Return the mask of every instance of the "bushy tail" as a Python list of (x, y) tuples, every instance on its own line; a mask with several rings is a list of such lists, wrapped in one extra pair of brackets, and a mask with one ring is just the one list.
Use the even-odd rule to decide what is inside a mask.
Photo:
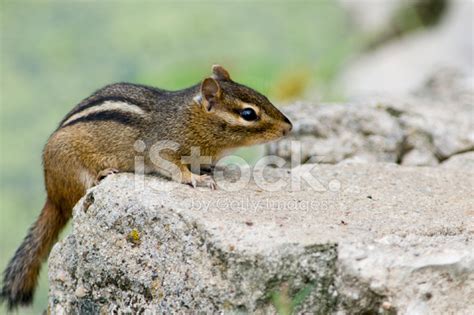
[(47, 257), (60, 232), (67, 222), (68, 216), (63, 213), (48, 199), (45, 204), (41, 213), (34, 224), (30, 228), (27, 235), (9, 263), (4, 273), (3, 286), (0, 293), (0, 302), (6, 301), (8, 305), (8, 309), (11, 310), (21, 305), (28, 305), (32, 303), (33, 297), (42, 263)]

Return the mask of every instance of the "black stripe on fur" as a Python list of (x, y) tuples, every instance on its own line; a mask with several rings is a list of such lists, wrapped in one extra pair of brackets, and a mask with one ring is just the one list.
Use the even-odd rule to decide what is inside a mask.
[(128, 112), (116, 111), (98, 111), (100, 112), (95, 112), (85, 116), (83, 116), (71, 121), (64, 125), (59, 128), (63, 128), (74, 125), (78, 123), (86, 123), (100, 121), (111, 121), (126, 125), (133, 125), (138, 123), (141, 121), (141, 117)]
[(99, 106), (103, 103), (108, 102), (122, 102), (137, 106), (147, 111), (147, 107), (142, 105), (134, 99), (129, 98), (120, 96), (106, 96), (104, 97), (94, 98), (88, 102), (82, 103), (77, 106), (63, 118), (59, 125), (60, 126), (72, 116), (81, 112), (87, 109), (95, 106)]

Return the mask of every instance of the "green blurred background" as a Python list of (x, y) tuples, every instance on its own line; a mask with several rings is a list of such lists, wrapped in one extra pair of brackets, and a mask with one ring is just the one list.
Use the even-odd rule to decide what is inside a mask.
[[(334, 100), (340, 100), (343, 96), (333, 84), (334, 79), (347, 60), (370, 45), (368, 39), (357, 32), (351, 25), (345, 11), (334, 1), (264, 1), (254, 2), (208, 1), (170, 2), (136, 1), (107, 1), (103, 2), (83, 1), (2, 1), (0, 9), (0, 111), (1, 115), (0, 206), (0, 269), (3, 270), (40, 210), (45, 198), (42, 175), (41, 150), (48, 137), (61, 119), (74, 105), (98, 88), (111, 82), (124, 81), (146, 84), (168, 89), (180, 89), (196, 83), (210, 73), (211, 64), (218, 63), (224, 65), (230, 72), (234, 80), (250, 86), (270, 96), (274, 103), (281, 105), (296, 98)], [(47, 307), (47, 278), (45, 265), (33, 308), (20, 310), (18, 314), (38, 314)]]

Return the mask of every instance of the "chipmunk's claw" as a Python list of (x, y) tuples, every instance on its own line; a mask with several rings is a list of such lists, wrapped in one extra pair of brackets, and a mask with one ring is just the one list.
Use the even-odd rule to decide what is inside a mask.
[(204, 175), (200, 175), (192, 174), (190, 182), (188, 184), (195, 188), (199, 186), (206, 186), (210, 188), (212, 190), (216, 190), (217, 186), (212, 176), (206, 174)]
[(105, 178), (110, 175), (115, 174), (119, 172), (120, 171), (114, 168), (108, 168), (99, 172), (97, 176), (95, 181), (95, 185), (96, 185)]

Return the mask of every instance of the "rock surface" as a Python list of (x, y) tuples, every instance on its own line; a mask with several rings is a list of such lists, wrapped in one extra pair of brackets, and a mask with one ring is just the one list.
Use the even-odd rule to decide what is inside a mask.
[[(313, 162), (334, 164), (348, 159), (366, 162), (390, 162), (410, 166), (434, 166), (454, 155), (474, 150), (474, 82), (470, 83), (457, 79), (455, 74), (440, 73), (431, 79), (425, 88), (419, 90), (416, 96), (406, 97), (399, 99), (385, 97), (375, 98), (369, 101), (347, 104), (315, 104), (298, 102), (283, 109), (295, 126), (291, 136), (266, 146), (268, 153), (280, 156), (290, 161), (292, 157), (300, 157), (302, 162)], [(296, 139), (301, 145), (294, 143)], [(449, 80), (454, 81), (450, 85)]]
[[(209, 313), (218, 311), (272, 313), (293, 301), (298, 312), (346, 314), (364, 313), (407, 314), (473, 314), (474, 286), (474, 207), (472, 194), (474, 173), (472, 168), (458, 167), (455, 160), (442, 167), (407, 167), (384, 163), (360, 164), (316, 165), (311, 171), (320, 185), (302, 185), (300, 190), (289, 186), (280, 191), (265, 191), (252, 182), (239, 192), (216, 191), (179, 185), (153, 177), (145, 177), (144, 183), (130, 174), (112, 175), (90, 191), (75, 207), (72, 233), (54, 247), (49, 260), (50, 299), (49, 308), (52, 314), (168, 313), (203, 311)], [(290, 181), (290, 171), (286, 169), (270, 169), (265, 172), (265, 179)], [(403, 129), (394, 122), (383, 126), (386, 132), (401, 134)], [(390, 122), (393, 116), (385, 110), (379, 110)], [(466, 155), (462, 159), (472, 161), (472, 156)], [(386, 155), (391, 155), (393, 150), (390, 146)]]

